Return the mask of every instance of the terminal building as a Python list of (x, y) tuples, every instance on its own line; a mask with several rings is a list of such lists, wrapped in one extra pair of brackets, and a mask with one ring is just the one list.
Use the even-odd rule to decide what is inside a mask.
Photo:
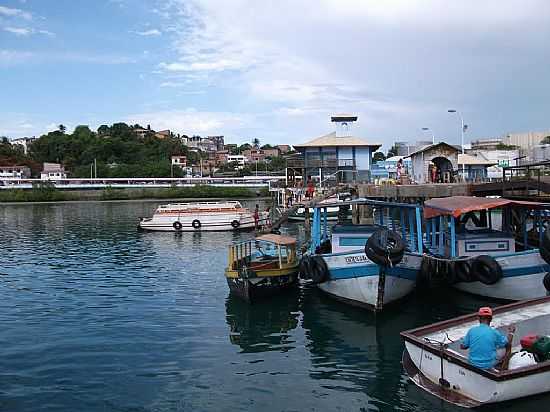
[(369, 142), (359, 137), (353, 135), (352, 126), (357, 120), (357, 116), (345, 114), (331, 116), (331, 121), (336, 125), (336, 131), (301, 144), (293, 145), (294, 149), (300, 153), (301, 167), (300, 173), (307, 179), (311, 178), (320, 182), (332, 181), (343, 182), (368, 182), (372, 179), (370, 172), (373, 154), (382, 144)]

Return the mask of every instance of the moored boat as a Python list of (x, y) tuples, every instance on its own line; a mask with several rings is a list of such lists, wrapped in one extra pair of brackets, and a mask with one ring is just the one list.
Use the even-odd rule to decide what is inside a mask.
[[(290, 221), (304, 221), (308, 215), (310, 220), (313, 218), (312, 213), (306, 212), (307, 206), (303, 204), (299, 204), (295, 211), (289, 214), (287, 219)], [(337, 205), (327, 206), (327, 217), (328, 221), (336, 221), (340, 219), (343, 212), (346, 219), (350, 216), (346, 209), (341, 210), (340, 206)], [(351, 194), (347, 192), (342, 192), (329, 197), (321, 201), (318, 205), (325, 205), (343, 202), (351, 199)]]
[[(400, 334), (405, 342), (405, 350), (403, 356), (403, 366), (410, 379), (418, 386), (441, 399), (459, 406), (468, 408), (520, 398), (550, 391), (550, 360), (541, 359), (537, 362), (524, 365), (520, 364), (507, 370), (477, 368), (468, 362), (467, 351), (460, 348), (461, 340), (470, 328), (478, 324), (478, 314), (472, 314), (403, 332)], [(493, 310), (492, 326), (502, 330), (511, 325), (516, 325), (516, 332), (512, 344), (512, 352), (519, 353), (521, 337), (529, 334), (550, 335), (550, 296), (502, 306)]]
[(296, 251), (296, 240), (291, 237), (274, 234), (266, 234), (229, 246), (228, 268), (224, 271), (230, 291), (245, 300), (251, 303), (281, 292), (295, 285), (298, 277), (298, 261)]
[(374, 209), (374, 219), (378, 224), (360, 225), (339, 225), (329, 228), (327, 216), (329, 204), (315, 206), (312, 228), (310, 254), (301, 259), (301, 277), (312, 280), (322, 291), (335, 298), (349, 304), (379, 311), (387, 304), (404, 297), (414, 289), (417, 275), (422, 261), (423, 248), (421, 226), (421, 207), (417, 205), (395, 203), (364, 199), (359, 199), (341, 203), (354, 207), (368, 207)]
[[(178, 232), (199, 231), (222, 231), (251, 230), (255, 228), (254, 212), (242, 206), (240, 202), (236, 201), (222, 201), (218, 202), (209, 202), (175, 203), (159, 206), (156, 210), (151, 218), (142, 218), (139, 223), (139, 228), (152, 231), (174, 231)], [(264, 225), (266, 220), (265, 212), (259, 213), (258, 225)]]
[(460, 196), (427, 200), (424, 205), (424, 212), (426, 232), (425, 239), (430, 256), (425, 256), (421, 276), (432, 277), (438, 273), (457, 289), (481, 296), (509, 300), (518, 300), (535, 298), (545, 296), (550, 290), (550, 235), (545, 227), (550, 217), (550, 205), (541, 203), (511, 200), (502, 198), (496, 199)]

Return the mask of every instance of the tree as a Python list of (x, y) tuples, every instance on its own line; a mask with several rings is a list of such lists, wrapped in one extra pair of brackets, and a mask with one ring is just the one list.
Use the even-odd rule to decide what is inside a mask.
[(58, 127), (58, 130), (63, 134), (64, 134), (66, 130), (66, 126), (65, 126), (62, 124), (61, 123)]
[(254, 138), (252, 141), (252, 144), (255, 149), (259, 149), (260, 144), (260, 140), (258, 138)]
[(386, 158), (383, 152), (378, 151), (374, 153), (373, 158), (373, 162), (384, 161)]
[(496, 145), (496, 149), (499, 150), (514, 150), (518, 149), (518, 146), (512, 145), (508, 145), (503, 143), (499, 143)]
[(269, 149), (273, 149), (273, 146), (269, 144), (266, 144), (260, 147), (262, 148), (260, 149), (264, 150)]
[(395, 144), (388, 150), (386, 158), (393, 157), (393, 156), (397, 156), (397, 152), (398, 153), (396, 145)]
[(101, 125), (97, 130), (97, 133), (102, 136), (107, 135), (110, 133), (110, 130), (109, 126), (105, 125)]
[(543, 144), (550, 144), (550, 136), (547, 136), (543, 139), (542, 139), (540, 143)]

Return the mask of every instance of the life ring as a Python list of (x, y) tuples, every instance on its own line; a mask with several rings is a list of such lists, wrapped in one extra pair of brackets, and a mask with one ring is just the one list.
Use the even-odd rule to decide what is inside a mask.
[(550, 291), (550, 273), (546, 273), (546, 274), (543, 279), (543, 284), (545, 288), (549, 293)]
[(324, 259), (320, 256), (313, 256), (310, 260), (311, 280), (312, 278), (313, 283), (318, 284), (323, 282), (329, 278), (329, 272), (328, 267)]
[(471, 274), (474, 279), (479, 281), (484, 284), (488, 285), (492, 285), (498, 282), (502, 277), (502, 268), (498, 263), (492, 256), (486, 255), (480, 255), (475, 258), (472, 264), (471, 270)]
[(461, 219), (461, 223), (465, 225), (466, 225), (469, 220), (471, 220), (475, 227), (482, 227), (481, 221), (473, 211), (465, 213)]
[(200, 221), (196, 219), (192, 221), (192, 227), (195, 229), (200, 229), (202, 225)]
[(176, 220), (173, 224), (174, 229), (177, 231), (178, 231), (182, 230), (182, 226), (181, 222), (177, 221)]
[[(240, 224), (241, 223), (237, 220), (233, 220), (231, 223), (231, 226), (235, 229), (239, 228)], [(200, 225), (200, 222), (199, 223)]]

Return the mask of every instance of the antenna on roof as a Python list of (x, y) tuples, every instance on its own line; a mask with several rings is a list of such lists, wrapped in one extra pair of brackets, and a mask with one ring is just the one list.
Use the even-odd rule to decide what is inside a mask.
[(336, 123), (336, 137), (340, 137), (351, 136), (351, 126), (353, 122), (357, 121), (358, 117), (354, 115), (348, 114), (337, 114), (332, 116), (331, 117), (331, 122)]

